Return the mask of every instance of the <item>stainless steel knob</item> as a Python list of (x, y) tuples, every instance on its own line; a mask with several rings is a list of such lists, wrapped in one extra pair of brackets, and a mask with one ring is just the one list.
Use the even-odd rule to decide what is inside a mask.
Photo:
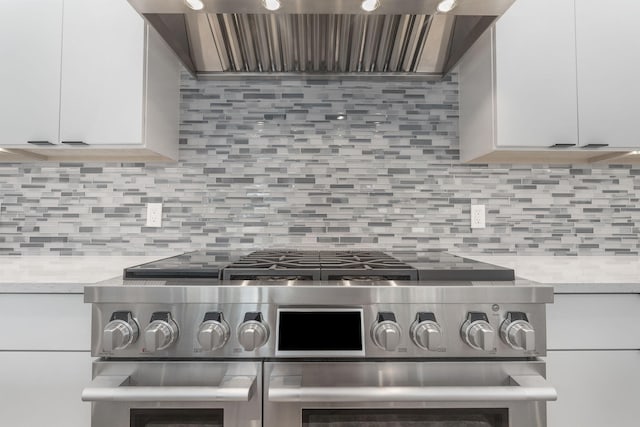
[(263, 322), (261, 313), (246, 313), (244, 321), (238, 328), (238, 339), (240, 344), (244, 349), (246, 351), (253, 351), (266, 344), (269, 337), (269, 327)]
[(238, 333), (238, 337), (240, 344), (244, 349), (246, 351), (253, 351), (267, 343), (269, 335), (269, 329), (263, 324), (256, 321), (248, 321), (240, 325)]
[(535, 350), (535, 331), (524, 313), (515, 313), (509, 312), (507, 318), (502, 324), (500, 330), (500, 334), (503, 341), (508, 345), (514, 349), (527, 351), (527, 352)]
[(443, 351), (443, 333), (440, 325), (436, 322), (431, 320), (427, 320), (420, 322), (417, 320), (412, 324), (410, 332), (413, 342), (419, 347), (426, 350), (435, 351)]
[(387, 351), (395, 351), (400, 343), (402, 334), (400, 326), (396, 321), (394, 313), (378, 313), (378, 320), (372, 325), (371, 336), (375, 345)]
[(178, 336), (178, 328), (176, 324), (172, 319), (169, 313), (163, 313), (159, 316), (155, 316), (159, 313), (154, 313), (150, 324), (145, 328), (144, 335), (145, 352), (154, 352), (166, 349), (176, 342)]
[(209, 312), (205, 315), (205, 319), (200, 325), (197, 336), (197, 340), (203, 351), (212, 351), (223, 347), (228, 340), (230, 333), (229, 325), (224, 320), (221, 313), (216, 313), (211, 317)]
[(470, 347), (487, 352), (491, 352), (496, 350), (496, 334), (495, 330), (488, 322), (486, 315), (483, 313), (469, 313), (467, 319), (463, 325), (461, 331), (462, 338)]
[(139, 332), (137, 325), (133, 325), (123, 320), (118, 319), (109, 322), (105, 327), (103, 331), (103, 350), (107, 352), (124, 349), (137, 340)]

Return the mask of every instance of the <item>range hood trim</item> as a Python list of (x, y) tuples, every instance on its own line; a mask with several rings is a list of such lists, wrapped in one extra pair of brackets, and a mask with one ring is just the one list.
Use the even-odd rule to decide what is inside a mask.
[[(280, 9), (276, 11), (270, 11), (264, 8), (260, 0), (203, 0), (204, 6), (202, 10), (195, 11), (187, 6), (183, 0), (127, 0), (141, 15), (150, 14), (184, 14), (188, 13), (229, 14), (270, 14), (274, 15), (291, 14), (380, 15), (430, 15), (438, 13), (437, 6), (441, 0), (381, 0), (380, 7), (371, 12), (364, 11), (361, 7), (362, 0), (282, 0)], [(468, 15), (473, 16), (501, 16), (516, 0), (458, 0), (457, 5), (452, 11), (446, 14), (460, 16)]]
[[(199, 79), (276, 78), (289, 76), (339, 79), (344, 78), (372, 79), (389, 77), (428, 80), (438, 80), (450, 71), (473, 43), (497, 18), (515, 0), (461, 0), (454, 13), (445, 14), (433, 13), (438, 0), (404, 0), (386, 1), (388, 12), (382, 7), (370, 14), (360, 10), (361, 0), (329, 0), (321, 2), (309, 0), (292, 0), (275, 13), (263, 9), (259, 0), (227, 0), (205, 1), (205, 10), (196, 12), (188, 8), (182, 0), (128, 0), (162, 36), (191, 74)], [(412, 14), (408, 12), (417, 10), (430, 13)], [(333, 3), (336, 10), (330, 10)], [(288, 13), (290, 9), (297, 13)]]

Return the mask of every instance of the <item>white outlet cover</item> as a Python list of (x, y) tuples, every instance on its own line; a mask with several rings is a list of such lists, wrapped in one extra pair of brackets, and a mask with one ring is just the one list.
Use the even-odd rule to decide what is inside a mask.
[(162, 203), (147, 203), (147, 207), (146, 226), (149, 227), (162, 227)]
[(482, 229), (486, 227), (485, 218), (485, 205), (471, 205), (471, 229)]

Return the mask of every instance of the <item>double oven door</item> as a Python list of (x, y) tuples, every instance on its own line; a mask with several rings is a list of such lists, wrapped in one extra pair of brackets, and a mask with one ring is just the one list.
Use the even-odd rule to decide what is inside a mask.
[(471, 362), (467, 361), (391, 362), (267, 362), (264, 366), (264, 427), (515, 427), (546, 427), (546, 402), (556, 398), (555, 389), (544, 380), (544, 363), (539, 361), (525, 362)]
[(93, 364), (93, 382), (83, 390), (82, 400), (92, 402), (92, 427), (262, 427), (262, 379), (261, 362), (155, 361), (100, 361)]
[(92, 402), (92, 427), (546, 427), (546, 402), (556, 398), (555, 389), (545, 381), (545, 364), (539, 361), (330, 361), (255, 361), (233, 362), (191, 361), (98, 361), (93, 364), (93, 381), (83, 392), (83, 400)]

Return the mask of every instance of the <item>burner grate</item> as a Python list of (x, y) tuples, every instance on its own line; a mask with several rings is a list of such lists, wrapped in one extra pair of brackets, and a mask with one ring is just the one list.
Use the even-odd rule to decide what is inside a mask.
[(254, 252), (229, 265), (223, 269), (223, 280), (263, 280), (267, 277), (276, 277), (282, 280), (350, 280), (365, 281), (388, 280), (406, 280), (415, 281), (418, 277), (417, 271), (412, 267), (380, 251), (260, 251)]

